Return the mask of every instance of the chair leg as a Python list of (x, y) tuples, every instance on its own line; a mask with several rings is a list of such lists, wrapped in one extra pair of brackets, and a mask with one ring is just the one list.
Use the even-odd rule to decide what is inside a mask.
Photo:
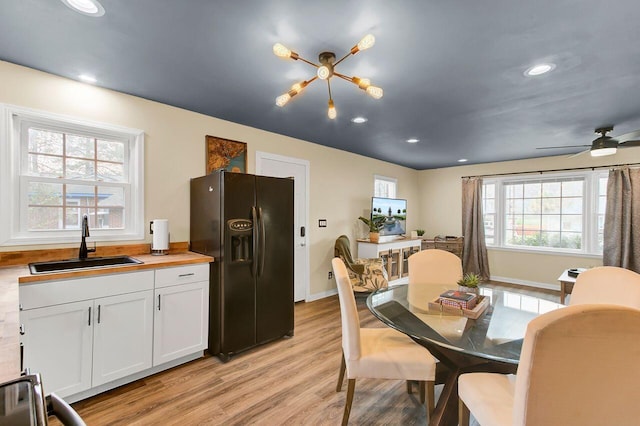
[(469, 426), (470, 418), (470, 411), (469, 409), (463, 401), (462, 399), (459, 399), (459, 414), (458, 412), (459, 420), (459, 426)]
[(429, 416), (430, 417), (433, 412), (435, 408), (435, 381), (427, 381), (426, 384), (426, 394), (427, 412)]
[(342, 426), (346, 426), (348, 423), (352, 403), (354, 394), (356, 379), (348, 379), (348, 386), (343, 417), (342, 422)]
[(336, 388), (336, 392), (340, 392), (342, 387), (344, 377), (346, 370), (346, 364), (344, 356), (344, 353), (342, 353), (341, 365), (340, 368), (337, 386)]
[(419, 384), (419, 389), (420, 401), (421, 403), (425, 403), (425, 388), (426, 382), (424, 381), (420, 381)]
[(408, 380), (406, 382), (406, 386), (407, 392), (408, 394), (412, 394), (412, 381)]

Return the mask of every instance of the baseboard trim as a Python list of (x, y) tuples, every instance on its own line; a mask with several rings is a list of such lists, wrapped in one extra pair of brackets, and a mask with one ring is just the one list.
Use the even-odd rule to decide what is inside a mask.
[(312, 294), (306, 299), (306, 302), (310, 302), (318, 300), (338, 294), (337, 293), (337, 288), (333, 288), (335, 289), (328, 290), (324, 292)]
[(498, 281), (510, 284), (513, 284), (525, 286), (550, 290), (554, 290), (559, 291), (560, 289), (560, 283), (554, 284), (544, 283), (525, 280), (516, 279), (507, 277), (496, 276), (492, 276), (489, 278), (493, 281)]

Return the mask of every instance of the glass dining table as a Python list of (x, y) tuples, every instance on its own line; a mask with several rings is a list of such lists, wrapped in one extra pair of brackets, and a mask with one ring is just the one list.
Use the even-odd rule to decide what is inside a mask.
[(563, 307), (561, 304), (516, 292), (485, 287), (480, 289), (480, 295), (488, 299), (489, 303), (485, 311), (476, 319), (467, 318), (460, 312), (449, 312), (437, 307), (434, 303), (440, 294), (452, 286), (426, 286), (412, 285), (411, 289), (405, 284), (378, 290), (368, 296), (367, 305), (373, 315), (389, 326), (407, 335), (426, 348), (439, 360), (436, 376), (436, 384), (445, 383), (434, 411), (429, 418), (429, 425), (457, 425), (458, 409), (457, 380), (459, 375), (468, 372), (494, 372), (507, 374), (516, 372), (526, 328), (529, 321), (539, 315)]

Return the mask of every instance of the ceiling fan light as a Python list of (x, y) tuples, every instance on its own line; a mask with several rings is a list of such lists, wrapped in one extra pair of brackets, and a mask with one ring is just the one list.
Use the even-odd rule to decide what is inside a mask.
[(102, 5), (96, 0), (62, 0), (62, 2), (73, 10), (80, 13), (89, 16), (98, 17), (104, 15), (105, 11)]
[(375, 86), (368, 86), (365, 92), (375, 99), (379, 99), (383, 97), (383, 89)]
[(277, 97), (276, 100), (276, 105), (280, 107), (282, 107), (286, 105), (289, 101), (291, 99), (291, 95), (288, 93), (286, 93), (282, 95)]
[(592, 149), (589, 154), (593, 157), (600, 157), (605, 156), (612, 155), (616, 154), (618, 148), (614, 147), (605, 147), (607, 148)]
[(328, 103), (328, 110), (327, 115), (328, 113), (328, 118), (333, 120), (334, 119), (337, 117), (337, 113), (333, 100), (330, 99)]
[(351, 54), (355, 54), (360, 51), (362, 51), (371, 48), (375, 43), (375, 38), (372, 34), (368, 34), (360, 40), (357, 45), (352, 48), (351, 50)]

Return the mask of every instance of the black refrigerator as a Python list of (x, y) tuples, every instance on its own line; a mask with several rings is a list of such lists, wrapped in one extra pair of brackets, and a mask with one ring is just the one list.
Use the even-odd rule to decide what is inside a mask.
[(294, 183), (292, 179), (260, 176), (222, 171), (216, 171), (209, 175), (192, 179), (190, 185), (190, 250), (215, 257), (210, 269), (209, 352), (225, 362), (235, 353), (284, 336), (292, 336), (294, 328), (294, 240), (293, 229), (294, 207)]

